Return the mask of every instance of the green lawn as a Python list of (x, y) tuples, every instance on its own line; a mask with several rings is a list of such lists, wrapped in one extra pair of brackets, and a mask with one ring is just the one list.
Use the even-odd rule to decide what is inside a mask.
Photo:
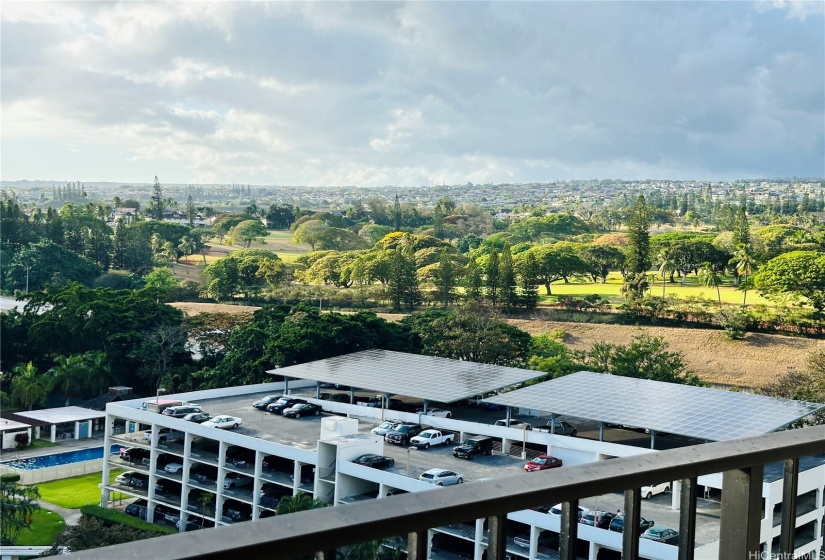
[[(577, 297), (582, 297), (596, 293), (613, 304), (619, 304), (625, 302), (621, 292), (622, 281), (617, 272), (609, 276), (607, 284), (572, 282), (566, 285), (562, 280), (551, 285), (552, 295), (557, 296), (561, 295)], [(674, 283), (665, 282), (665, 296), (683, 298), (691, 296), (696, 297), (703, 297), (711, 301), (717, 301), (717, 293), (715, 288), (705, 286), (700, 284), (695, 277), (688, 277), (685, 285), (681, 286), (678, 277)], [(720, 287), (721, 300), (726, 303), (741, 304), (744, 293), (729, 285)], [(747, 296), (747, 305), (755, 304), (774, 305), (774, 303), (762, 297), (754, 290), (749, 290)], [(662, 297), (662, 284), (661, 279), (657, 277), (656, 283), (651, 285), (650, 294), (658, 297)], [(546, 300), (546, 294), (544, 286), (540, 286), (540, 293)]]
[(16, 544), (19, 546), (51, 546), (57, 538), (65, 529), (65, 523), (62, 517), (56, 513), (46, 509), (40, 509), (33, 515), (32, 524), (30, 528), (22, 530)]
[[(99, 504), (101, 492), (98, 486), (101, 481), (101, 473), (93, 473), (93, 474), (41, 483), (38, 487), (42, 500), (70, 509), (76, 509), (86, 505)], [(122, 469), (112, 469), (110, 473), (110, 483), (114, 481), (115, 477), (125, 471)]]
[(32, 441), (28, 449), (35, 449), (53, 447), (57, 446), (57, 443), (52, 443), (51, 441), (40, 439), (36, 439)]

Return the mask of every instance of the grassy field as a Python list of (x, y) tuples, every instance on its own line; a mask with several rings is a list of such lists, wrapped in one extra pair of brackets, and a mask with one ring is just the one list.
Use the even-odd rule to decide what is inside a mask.
[(18, 546), (51, 546), (60, 534), (64, 531), (66, 524), (62, 517), (55, 512), (45, 509), (39, 509), (32, 517), (32, 524), (30, 528), (22, 530), (16, 544)]
[[(100, 500), (100, 489), (101, 475), (97, 473), (47, 482), (38, 485), (42, 500), (70, 509), (76, 509), (88, 504), (98, 504)], [(125, 471), (122, 469), (112, 469), (110, 473), (110, 482), (114, 481), (115, 477)]]
[[(606, 284), (573, 282), (566, 284), (562, 281), (556, 282), (551, 285), (552, 296), (562, 296), (583, 297), (588, 295), (597, 294), (612, 304), (620, 304), (625, 301), (621, 293), (622, 280), (619, 273), (611, 273)], [(679, 283), (678, 278), (676, 283), (665, 282), (665, 297), (677, 297), (681, 299), (688, 297), (703, 297), (711, 301), (717, 301), (717, 293), (715, 288), (705, 286), (698, 282), (697, 277), (688, 277), (684, 286)], [(721, 299), (723, 303), (742, 304), (744, 293), (731, 286), (720, 286)], [(753, 304), (774, 305), (771, 301), (761, 297), (755, 290), (749, 290), (747, 296), (747, 305)], [(656, 283), (651, 285), (650, 294), (658, 297), (662, 296), (662, 281), (658, 278)], [(545, 288), (541, 285), (540, 292), (543, 301), (553, 301), (547, 297)]]

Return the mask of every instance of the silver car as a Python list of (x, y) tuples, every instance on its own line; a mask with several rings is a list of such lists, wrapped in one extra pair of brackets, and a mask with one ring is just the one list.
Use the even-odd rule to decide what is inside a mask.
[(445, 469), (435, 468), (424, 472), (420, 475), (419, 480), (440, 486), (448, 486), (463, 483), (463, 476), (459, 473)]

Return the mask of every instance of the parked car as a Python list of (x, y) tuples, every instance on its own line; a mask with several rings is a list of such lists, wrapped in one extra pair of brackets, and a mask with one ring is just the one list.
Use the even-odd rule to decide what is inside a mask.
[(472, 461), (476, 455), (492, 455), (493, 449), (493, 439), (489, 436), (474, 436), (466, 437), (459, 446), (454, 447), (452, 451), (454, 457), (461, 458), (465, 458)]
[(678, 545), (679, 539), (679, 534), (676, 530), (669, 528), (655, 525), (647, 529), (641, 536), (643, 538), (667, 544)]
[(397, 425), (389, 432), (385, 436), (385, 441), (395, 444), (402, 445), (408, 445), (411, 438), (417, 435), (423, 431), (423, 427), (419, 424), (406, 423), (402, 423)]
[(446, 445), (452, 443), (455, 437), (455, 434), (433, 429), (428, 429), (423, 431), (409, 440), (410, 444), (420, 448), (428, 449), (430, 446), (441, 445)]
[(523, 468), (526, 472), (531, 472), (556, 468), (563, 466), (563, 461), (559, 458), (548, 455), (540, 455), (527, 463), (526, 463)]
[(223, 429), (233, 429), (238, 428), (242, 423), (242, 418), (225, 415), (218, 415), (203, 423), (202, 425), (209, 427), (213, 427)]
[(198, 464), (190, 469), (190, 478), (204, 485), (214, 485), (217, 481), (217, 469), (214, 467), (202, 464)]
[(253, 479), (250, 477), (239, 473), (231, 472), (227, 472), (224, 477), (224, 481), (223, 485), (225, 489), (232, 489), (238, 487), (250, 485), (253, 483)]
[(181, 472), (183, 468), (183, 463), (173, 462), (168, 464), (167, 464), (164, 469), (166, 472), (173, 473), (179, 473)]
[(252, 405), (255, 409), (264, 410), (271, 404), (277, 401), (282, 395), (267, 395), (253, 402)]
[[(168, 442), (181, 441), (183, 440), (185, 435), (183, 432), (164, 427), (159, 429), (158, 434), (158, 443), (163, 444)], [(143, 433), (143, 439), (146, 441), (151, 441), (152, 437), (152, 430), (148, 430)]]
[(227, 500), (224, 504), (224, 516), (233, 522), (247, 521), (251, 519), (252, 513), (252, 505), (232, 500)]
[(384, 421), (376, 427), (371, 430), (371, 433), (374, 434), (384, 436), (396, 426), (401, 423), (395, 421)]
[(144, 459), (148, 459), (151, 453), (148, 449), (133, 447), (129, 447), (127, 448), (121, 448), (119, 455), (120, 458), (131, 463), (142, 463)]
[(524, 429), (528, 431), (532, 431), (532, 425), (526, 422), (519, 420), (512, 419), (508, 422), (506, 419), (502, 419), (495, 422), (495, 426), (501, 426), (510, 427), (518, 429)]
[(434, 468), (424, 472), (419, 476), (419, 480), (440, 486), (448, 486), (463, 483), (463, 477), (460, 473), (440, 468)]
[(197, 413), (190, 413), (181, 418), (184, 420), (197, 423), (202, 423), (209, 420), (211, 418), (209, 414), (205, 412), (199, 412)]
[(195, 413), (204, 413), (203, 409), (198, 405), (192, 404), (182, 405), (169, 407), (163, 410), (162, 415), (169, 416), (177, 418), (182, 418), (188, 414)]
[[(562, 505), (563, 504), (559, 503), (553, 506), (541, 506), (535, 509), (540, 512), (555, 516), (561, 516), (562, 510)], [(591, 511), (587, 508), (582, 506), (578, 506), (578, 510), (577, 519), (580, 520), (587, 513)]]
[(155, 483), (155, 492), (158, 493), (170, 494), (175, 496), (179, 496), (181, 491), (181, 484), (170, 480), (158, 477)]
[(444, 409), (438, 408), (430, 408), (425, 411), (421, 409), (416, 410), (416, 413), (423, 414), (429, 416), (436, 417), (451, 418), (453, 414), (449, 411)]
[[(322, 394), (322, 399), (332, 402), (346, 403), (350, 404), (350, 399), (349, 395), (342, 393), (336, 393), (334, 394)], [(328, 395), (325, 399), (323, 395)]]
[(299, 403), (292, 407), (283, 410), (283, 415), (287, 417), (299, 419), (303, 416), (310, 416), (312, 415), (317, 416), (321, 414), (322, 410), (321, 406), (311, 403)]
[(562, 435), (576, 437), (578, 433), (576, 427), (568, 422), (557, 420), (549, 420), (545, 426), (534, 428), (538, 431), (551, 432), (558, 435)]
[(147, 501), (144, 499), (139, 499), (134, 502), (126, 506), (124, 513), (131, 516), (146, 520), (146, 511)]
[(353, 463), (374, 468), (382, 469), (392, 467), (395, 463), (395, 458), (373, 454), (364, 454), (353, 460)]
[(671, 489), (670, 482), (664, 482), (659, 484), (646, 486), (641, 487), (641, 497), (645, 499), (649, 499), (656, 495), (663, 493), (666, 494), (670, 493)]
[(135, 488), (146, 488), (150, 476), (146, 473), (131, 471), (127, 471), (117, 476), (115, 480), (116, 483)]
[(306, 403), (307, 401), (303, 399), (294, 398), (292, 397), (282, 396), (276, 401), (266, 406), (266, 410), (271, 413), (276, 414), (281, 414), (284, 410), (293, 406), (300, 403)]
[(608, 529), (615, 515), (614, 513), (595, 510), (591, 510), (584, 514), (578, 521), (583, 524), (604, 529)]
[[(624, 524), (624, 518), (622, 514), (617, 514), (612, 520), (609, 526), (609, 531), (619, 532), (623, 532)], [(640, 519), (640, 525), (639, 534), (643, 534), (646, 530), (654, 526), (655, 524), (653, 520), (648, 520), (642, 516)]]

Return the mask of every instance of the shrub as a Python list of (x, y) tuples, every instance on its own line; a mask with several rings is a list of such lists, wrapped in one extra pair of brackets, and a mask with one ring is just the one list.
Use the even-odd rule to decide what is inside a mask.
[(20, 480), (21, 476), (18, 474), (11, 473), (8, 473), (0, 475), (0, 483), (16, 483)]
[(17, 449), (22, 449), (29, 445), (29, 434), (26, 432), (22, 432), (17, 434), (16, 434), (14, 439), (16, 443)]
[(81, 513), (86, 516), (95, 518), (107, 525), (125, 525), (140, 530), (154, 533), (165, 534), (177, 534), (177, 530), (146, 522), (118, 511), (95, 505), (87, 505), (80, 508)]
[(747, 332), (747, 318), (746, 314), (737, 310), (732, 311), (723, 311), (719, 313), (718, 319), (721, 326), (723, 327), (726, 337), (732, 340), (740, 340), (744, 339)]

